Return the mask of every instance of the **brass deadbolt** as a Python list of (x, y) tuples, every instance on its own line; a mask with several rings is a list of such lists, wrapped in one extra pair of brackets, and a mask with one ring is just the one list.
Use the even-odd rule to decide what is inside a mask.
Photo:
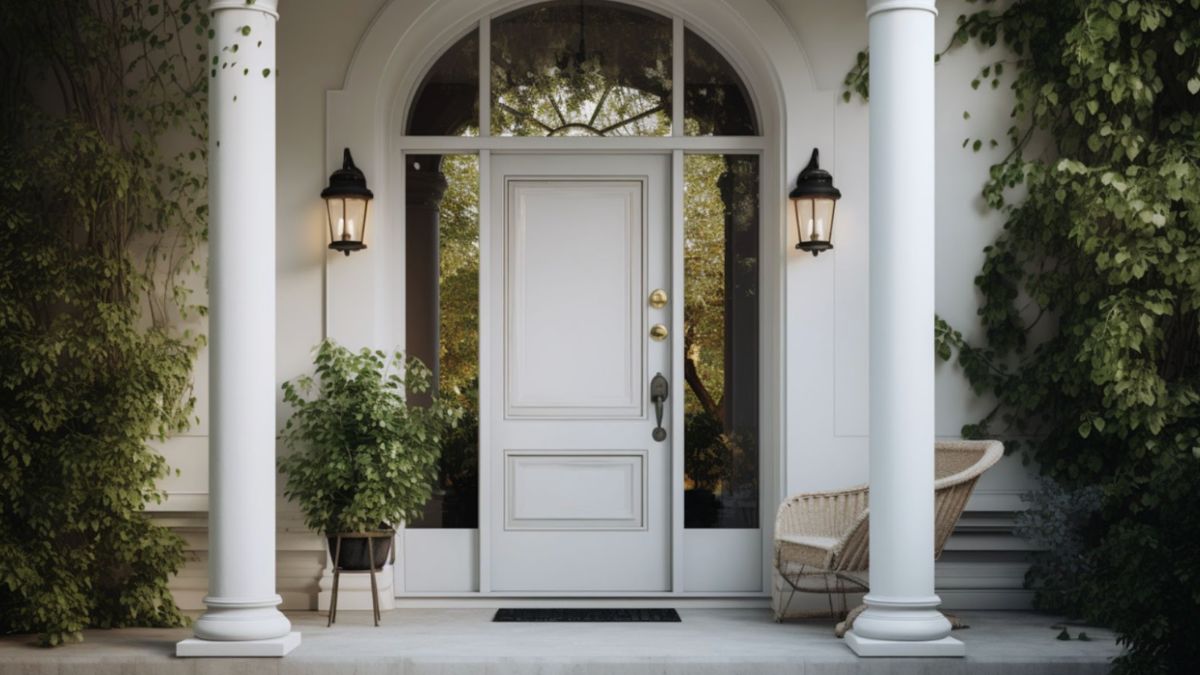
[(656, 341), (663, 341), (669, 336), (669, 332), (666, 326), (662, 324), (654, 324), (650, 329), (650, 337)]

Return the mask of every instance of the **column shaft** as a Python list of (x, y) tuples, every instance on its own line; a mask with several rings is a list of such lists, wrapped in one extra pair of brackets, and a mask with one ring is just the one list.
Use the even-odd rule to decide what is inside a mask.
[[(849, 645), (861, 655), (903, 655), (922, 643), (936, 642), (943, 647), (919, 655), (957, 655), (962, 643), (949, 639), (950, 623), (935, 609), (940, 602), (934, 591), (934, 352), (933, 348), (935, 216), (934, 189), (934, 23), (936, 15), (935, 0), (868, 0), (870, 57), (870, 531), (870, 592), (864, 600), (868, 608), (855, 622)], [(879, 641), (899, 642), (893, 648)]]
[(275, 388), (275, 50), (276, 0), (214, 0), (210, 6), (213, 33), (208, 53), (216, 57), (209, 89), (209, 300), (210, 368), (209, 574), (208, 610), (195, 624), (195, 636), (201, 640), (224, 641), (263, 640), (287, 636), (291, 623), (276, 609), (281, 600), (275, 590)]
[[(408, 355), (419, 358), (432, 372), (432, 394), (437, 392), (440, 373), (440, 252), (439, 207), (447, 187), (446, 177), (439, 170), (440, 156), (409, 156), (406, 174), (406, 349)], [(412, 402), (426, 405), (432, 398), (428, 395), (413, 396)]]

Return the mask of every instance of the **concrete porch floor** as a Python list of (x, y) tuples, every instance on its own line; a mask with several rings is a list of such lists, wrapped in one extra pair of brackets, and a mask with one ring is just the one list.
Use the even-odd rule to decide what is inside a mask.
[(782, 673), (801, 675), (862, 673), (995, 675), (1105, 673), (1120, 650), (1109, 630), (1086, 628), (1091, 642), (1056, 641), (1055, 617), (1021, 612), (963, 612), (959, 615), (971, 628), (953, 632), (968, 647), (966, 659), (858, 659), (833, 634), (828, 619), (774, 623), (766, 609), (679, 609), (683, 623), (491, 623), (494, 609), (402, 609), (385, 613), (381, 627), (371, 627), (369, 612), (341, 611), (337, 625), (326, 629), (324, 615), (306, 611), (288, 615), (304, 637), (301, 646), (284, 659), (180, 659), (173, 656), (175, 642), (190, 635), (189, 629), (131, 629), (86, 631), (85, 642), (50, 650), (34, 647), (27, 635), (0, 638), (0, 673), (27, 675), (197, 675), (211, 673), (322, 675), (447, 675), (456, 674), (502, 675), (532, 673), (540, 675), (643, 674), (750, 675)]

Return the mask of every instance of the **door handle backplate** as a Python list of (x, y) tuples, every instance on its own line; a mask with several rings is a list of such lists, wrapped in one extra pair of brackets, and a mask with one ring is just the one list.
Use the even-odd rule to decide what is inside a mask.
[(664, 412), (664, 404), (669, 395), (669, 383), (660, 371), (652, 379), (650, 385), (650, 396), (655, 408), (656, 421), (656, 425), (652, 433), (652, 437), (655, 441), (660, 442), (664, 441), (668, 435), (662, 425)]

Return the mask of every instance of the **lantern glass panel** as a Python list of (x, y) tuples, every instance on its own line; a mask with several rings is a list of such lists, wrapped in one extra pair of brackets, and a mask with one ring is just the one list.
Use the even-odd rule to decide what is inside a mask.
[(831, 236), (836, 200), (825, 198), (804, 197), (793, 199), (799, 241), (829, 241)]
[(329, 197), (327, 203), (331, 242), (344, 241), (354, 241), (365, 242), (365, 230), (368, 205), (368, 200), (360, 197)]

